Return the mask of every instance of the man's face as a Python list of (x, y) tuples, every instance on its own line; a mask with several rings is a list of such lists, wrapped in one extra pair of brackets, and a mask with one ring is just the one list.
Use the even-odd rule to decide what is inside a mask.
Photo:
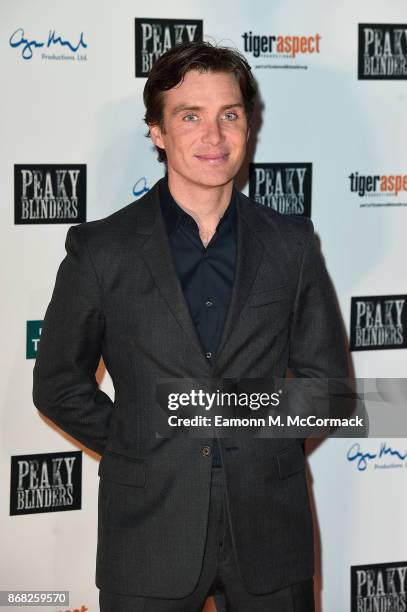
[(181, 84), (163, 93), (163, 126), (149, 126), (153, 142), (166, 151), (169, 177), (174, 181), (191, 183), (205, 187), (214, 187), (228, 184), (237, 173), (243, 162), (248, 134), (248, 126), (241, 93), (238, 82), (233, 74), (220, 72), (200, 72), (195, 69), (187, 72)]

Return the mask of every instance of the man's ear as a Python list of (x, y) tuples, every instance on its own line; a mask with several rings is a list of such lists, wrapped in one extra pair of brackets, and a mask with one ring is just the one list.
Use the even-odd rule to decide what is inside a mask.
[(151, 138), (154, 144), (158, 147), (162, 149), (165, 149), (165, 147), (162, 135), (162, 131), (159, 125), (160, 124), (150, 124), (149, 127)]

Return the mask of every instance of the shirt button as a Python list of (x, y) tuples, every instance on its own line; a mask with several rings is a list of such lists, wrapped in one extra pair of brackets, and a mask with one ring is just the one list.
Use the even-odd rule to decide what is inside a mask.
[(211, 447), (207, 446), (203, 446), (201, 450), (201, 454), (206, 457), (207, 455), (208, 457), (211, 453)]
[(213, 303), (209, 298), (205, 303), (205, 304), (207, 307), (211, 307), (213, 304)]
[(208, 257), (208, 252), (206, 249), (203, 253), (203, 257)]
[(207, 359), (211, 359), (212, 355), (212, 353), (210, 352), (206, 352), (205, 356)]

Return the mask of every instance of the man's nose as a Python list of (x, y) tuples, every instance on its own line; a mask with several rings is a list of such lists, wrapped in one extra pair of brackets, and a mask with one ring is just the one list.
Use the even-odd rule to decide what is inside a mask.
[(223, 139), (223, 134), (222, 127), (219, 120), (211, 120), (206, 122), (204, 133), (202, 139), (204, 143), (210, 144), (214, 146), (218, 145)]

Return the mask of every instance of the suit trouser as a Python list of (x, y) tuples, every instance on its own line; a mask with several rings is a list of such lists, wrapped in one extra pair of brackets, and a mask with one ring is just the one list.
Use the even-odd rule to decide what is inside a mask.
[(125, 596), (101, 590), (99, 596), (100, 608), (101, 612), (201, 612), (208, 595), (214, 595), (218, 611), (237, 612), (314, 612), (313, 578), (269, 594), (257, 595), (250, 594), (244, 587), (236, 564), (229, 526), (226, 514), (226, 494), (223, 468), (213, 467), (212, 472), (211, 490), (207, 537), (201, 573), (197, 585), (191, 594), (181, 599), (171, 599)]

